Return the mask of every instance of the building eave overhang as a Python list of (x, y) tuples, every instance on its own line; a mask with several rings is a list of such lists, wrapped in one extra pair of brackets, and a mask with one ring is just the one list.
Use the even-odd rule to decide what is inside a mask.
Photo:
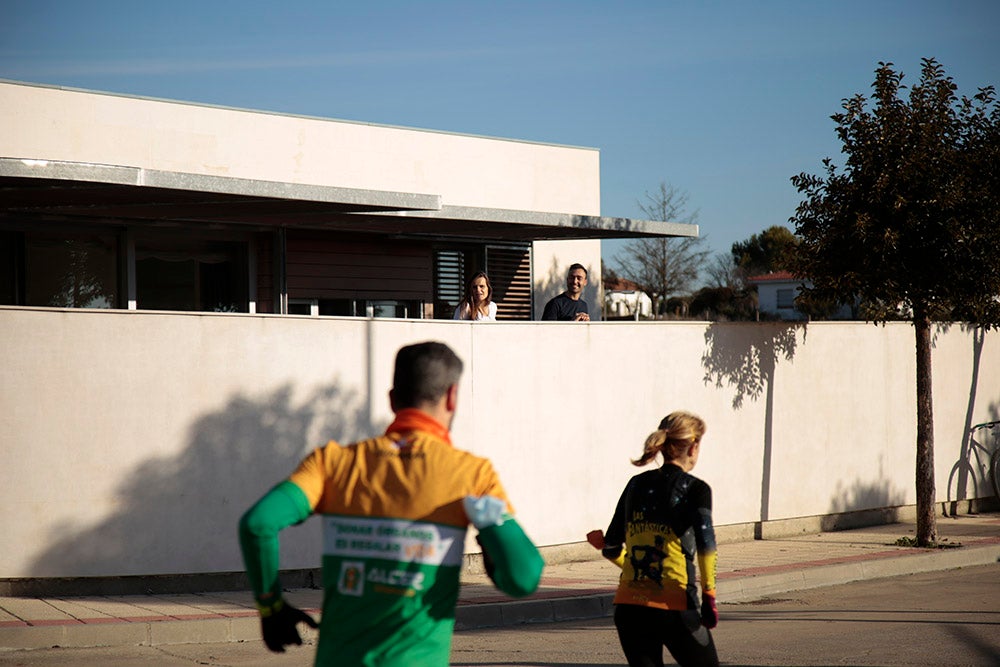
[(648, 237), (697, 237), (698, 225), (623, 218), (533, 211), (443, 205), (440, 194), (357, 189), (311, 184), (265, 181), (210, 175), (151, 170), (139, 167), (0, 157), (0, 220), (24, 218), (101, 223), (219, 225), (250, 226), (263, 229), (279, 227), (332, 230), (412, 238), (518, 242), (544, 240), (597, 239)]
[(371, 225), (376, 225), (391, 234), (416, 234), (424, 226), (437, 228), (443, 226), (457, 236), (488, 237), (492, 234), (534, 240), (607, 239), (645, 237), (698, 237), (698, 225), (625, 218), (504, 209), (451, 206), (447, 205), (436, 211), (406, 211), (361, 215)]

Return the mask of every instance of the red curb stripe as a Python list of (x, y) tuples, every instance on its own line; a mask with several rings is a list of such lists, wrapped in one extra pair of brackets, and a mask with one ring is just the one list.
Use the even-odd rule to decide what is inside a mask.
[(541, 586), (553, 586), (572, 585), (587, 584), (592, 582), (592, 579), (566, 578), (560, 578), (554, 577), (552, 578), (543, 578), (541, 581)]
[(786, 564), (745, 568), (717, 574), (718, 579), (730, 579), (742, 576), (776, 572), (785, 572), (793, 570), (854, 562), (912, 555), (920, 552), (914, 548), (901, 551), (887, 552), (878, 552), (861, 555), (838, 557), (805, 562), (799, 562)]
[(121, 621), (132, 623), (161, 622), (173, 620), (177, 620), (171, 616), (136, 616), (134, 617), (121, 617)]
[(575, 597), (583, 595), (592, 595), (609, 593), (613, 593), (617, 590), (616, 587), (606, 587), (602, 588), (579, 589), (555, 591), (547, 591), (537, 592), (526, 599), (547, 599), (571, 597)]
[(54, 626), (77, 625), (83, 623), (77, 619), (53, 619), (47, 620), (29, 620), (28, 625), (35, 627)]
[(27, 622), (18, 620), (19, 621), (0, 621), (0, 628), (5, 627), (25, 627), (29, 625)]
[(90, 625), (103, 624), (122, 623), (124, 622), (120, 619), (112, 617), (95, 617), (91, 618), (78, 619), (84, 624)]

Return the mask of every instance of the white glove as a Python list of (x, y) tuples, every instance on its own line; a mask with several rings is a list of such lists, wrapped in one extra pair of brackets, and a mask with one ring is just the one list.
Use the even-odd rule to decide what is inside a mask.
[(504, 513), (506, 509), (506, 504), (502, 499), (487, 495), (482, 497), (466, 496), (463, 500), (463, 507), (469, 520), (478, 530), (495, 525), (501, 525), (504, 520)]

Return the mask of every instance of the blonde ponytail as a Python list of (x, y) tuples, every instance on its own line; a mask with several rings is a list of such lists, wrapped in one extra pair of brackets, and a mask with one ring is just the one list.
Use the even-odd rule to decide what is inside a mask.
[(700, 441), (706, 430), (706, 425), (703, 419), (692, 413), (684, 411), (676, 411), (663, 418), (657, 430), (652, 433), (646, 438), (641, 456), (637, 459), (630, 461), (637, 466), (643, 466), (653, 460), (658, 454), (662, 454), (666, 462), (682, 457), (687, 448)]
[(637, 459), (631, 461), (633, 465), (640, 466), (645, 465), (652, 460), (660, 453), (665, 442), (666, 436), (665, 432), (661, 430), (657, 430), (652, 433), (646, 438), (641, 456)]

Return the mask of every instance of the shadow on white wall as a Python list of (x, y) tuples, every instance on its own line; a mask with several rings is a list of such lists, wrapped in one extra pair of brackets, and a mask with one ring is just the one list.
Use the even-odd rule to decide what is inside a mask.
[[(332, 439), (347, 443), (374, 433), (368, 420), (369, 408), (357, 393), (332, 384), (316, 390), (303, 401), (295, 403), (293, 387), (287, 384), (257, 397), (234, 395), (223, 408), (203, 416), (191, 425), (188, 445), (178, 457), (149, 459), (132, 472), (118, 490), (119, 510), (97, 525), (84, 528), (65, 523), (52, 530), (52, 539), (33, 563), (31, 570), (38, 577), (55, 576), (68, 569), (89, 576), (121, 576), (152, 571), (178, 575), (171, 554), (184, 553), (184, 562), (197, 573), (218, 571), (221, 553), (234, 571), (242, 570), (237, 541), (237, 522), (244, 511), (270, 488), (288, 476), (307, 451)], [(319, 549), (314, 551), (315, 564), (304, 567), (318, 567)], [(187, 535), (202, 536), (186, 543)]]

